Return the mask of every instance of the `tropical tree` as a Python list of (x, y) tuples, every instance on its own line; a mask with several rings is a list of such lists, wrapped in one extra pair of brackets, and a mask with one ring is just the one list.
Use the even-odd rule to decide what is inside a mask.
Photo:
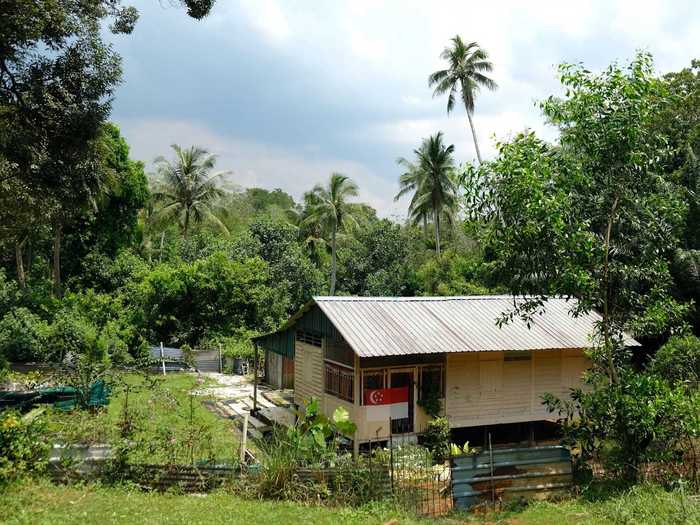
[[(425, 174), (416, 163), (410, 161), (403, 157), (397, 158), (397, 164), (405, 170), (399, 177), (399, 190), (394, 198), (395, 202), (413, 191), (412, 199), (409, 204), (409, 210), (413, 210), (415, 206), (415, 201), (424, 182)], [(422, 223), (424, 237), (427, 238), (428, 234), (428, 230), (427, 225), (429, 217), (428, 210), (416, 210), (416, 214), (411, 214), (416, 220)]]
[(409, 217), (415, 222), (425, 221), (429, 218), (433, 218), (434, 222), (436, 254), (439, 256), (441, 252), (441, 219), (451, 223), (458, 204), (457, 190), (455, 180), (454, 145), (445, 146), (442, 131), (425, 139), (419, 148), (414, 151), (416, 158), (416, 163), (407, 163), (412, 167), (400, 179), (401, 189), (397, 197), (411, 190), (415, 191), (409, 206)]
[(452, 112), (458, 95), (460, 96), (465, 107), (479, 163), (482, 161), (472, 116), (475, 108), (475, 99), (482, 85), (490, 90), (494, 90), (498, 87), (495, 81), (484, 74), (492, 71), (493, 65), (488, 59), (488, 53), (475, 42), (466, 44), (458, 34), (451, 39), (452, 45), (444, 49), (440, 56), (448, 62), (448, 68), (437, 71), (430, 75), (428, 81), (430, 87), (435, 86), (433, 97), (448, 93), (447, 110), (448, 114)]
[(326, 187), (317, 184), (312, 191), (304, 195), (308, 206), (308, 210), (305, 220), (305, 224), (321, 224), (325, 229), (330, 231), (331, 249), (331, 262), (330, 295), (335, 294), (337, 268), (336, 245), (337, 235), (339, 230), (353, 226), (356, 222), (355, 215), (359, 212), (358, 205), (348, 202), (348, 198), (358, 196), (358, 187), (348, 176), (338, 173), (333, 173)]
[(306, 192), (303, 197), (304, 203), (295, 205), (287, 209), (285, 213), (288, 223), (292, 225), (297, 231), (297, 238), (308, 257), (320, 268), (322, 255), (328, 251), (328, 246), (323, 236), (323, 225), (319, 222), (318, 218), (310, 218), (309, 213), (315, 200), (315, 196), (310, 192)]
[[(527, 320), (546, 307), (547, 296), (577, 297), (574, 314), (597, 311), (602, 317), (596, 328), (594, 362), (610, 383), (618, 383), (618, 371), (628, 364), (625, 331), (637, 336), (660, 337), (683, 329), (688, 306), (678, 302), (671, 293), (673, 283), (669, 261), (680, 247), (687, 207), (679, 187), (658, 175), (671, 151), (664, 136), (646, 132), (669, 97), (662, 83), (654, 74), (651, 56), (641, 53), (625, 67), (614, 64), (596, 74), (579, 65), (560, 65), (560, 80), (566, 94), (563, 98), (549, 97), (540, 104), (546, 118), (561, 129), (558, 144), (549, 144), (529, 132), (499, 146), (499, 157), (477, 169), (484, 175), (480, 184), (467, 183), (467, 204), (477, 209), (487, 209), (488, 222), (481, 242), (493, 257), (494, 269), (514, 295), (529, 297), (501, 319), (506, 322), (515, 314)], [(695, 261), (689, 258), (684, 265), (691, 277)]]
[(198, 224), (208, 222), (227, 232), (226, 225), (215, 215), (214, 203), (225, 194), (219, 186), (219, 181), (230, 172), (220, 172), (212, 173), (217, 158), (203, 148), (195, 147), (184, 149), (173, 143), (172, 148), (175, 153), (175, 160), (171, 162), (162, 157), (156, 159), (158, 181), (155, 181), (154, 196), (162, 205), (157, 213), (162, 217), (177, 218), (182, 236), (187, 237), (191, 223)]

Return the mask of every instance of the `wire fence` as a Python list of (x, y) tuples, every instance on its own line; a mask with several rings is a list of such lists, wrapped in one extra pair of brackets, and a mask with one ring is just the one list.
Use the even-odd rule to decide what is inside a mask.
[(428, 516), (441, 516), (452, 510), (451, 472), (449, 461), (435, 463), (432, 453), (425, 448), (414, 445), (403, 445), (389, 448), (390, 464), (391, 491), (397, 504), (403, 508), (416, 514)]

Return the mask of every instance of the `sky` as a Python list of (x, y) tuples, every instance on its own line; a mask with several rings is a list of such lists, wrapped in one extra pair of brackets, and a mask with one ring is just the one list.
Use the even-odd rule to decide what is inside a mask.
[(202, 146), (218, 156), (217, 169), (229, 172), (228, 182), (243, 187), (282, 188), (297, 199), (315, 184), (325, 182), (333, 171), (349, 175), (360, 187), (359, 199), (376, 207), (380, 216), (400, 219), (405, 215), (406, 201), (394, 202), (400, 172), (395, 159), (410, 156), (423, 138), (443, 130), (447, 143), (454, 144), (459, 163), (476, 160), (464, 109), (458, 108), (448, 117), (445, 98), (433, 98), (426, 77), (443, 66), (439, 54), (456, 33), (488, 50), (499, 90), (481, 92), (476, 100), (475, 125), (483, 157), (494, 157), (496, 143), (528, 128), (553, 141), (557, 132), (544, 124), (535, 102), (559, 91), (555, 65), (564, 62), (580, 63), (595, 71), (614, 61), (626, 63), (638, 49), (652, 52), (659, 73), (681, 69), (700, 56), (700, 2), (627, 0), (503, 2), (341, 0), (218, 0), (210, 16), (198, 23), (168, 0), (131, 0), (142, 14), (133, 35), (108, 37), (123, 59), (124, 81), (116, 92), (112, 116), (130, 145), (132, 158), (145, 161), (149, 170), (155, 157), (170, 154), (169, 144)]

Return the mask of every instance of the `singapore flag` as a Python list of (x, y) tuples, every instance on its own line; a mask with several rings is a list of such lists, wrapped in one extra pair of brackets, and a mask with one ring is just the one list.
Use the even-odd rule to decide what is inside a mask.
[(364, 403), (366, 407), (366, 421), (387, 421), (390, 419), (395, 420), (408, 418), (408, 412), (409, 386), (404, 387), (364, 390)]

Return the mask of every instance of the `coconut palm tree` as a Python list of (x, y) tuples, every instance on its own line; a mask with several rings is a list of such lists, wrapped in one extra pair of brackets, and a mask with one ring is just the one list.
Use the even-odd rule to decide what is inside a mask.
[(488, 53), (475, 42), (465, 44), (458, 34), (451, 39), (452, 45), (445, 48), (440, 56), (448, 62), (448, 68), (437, 71), (430, 75), (428, 81), (430, 87), (435, 86), (433, 97), (448, 93), (447, 111), (449, 115), (453, 109), (458, 95), (460, 96), (465, 107), (479, 163), (482, 161), (472, 116), (474, 111), (476, 97), (482, 85), (490, 90), (494, 90), (498, 87), (495, 81), (484, 74), (492, 71), (493, 65), (488, 59)]
[(328, 246), (323, 236), (323, 225), (316, 220), (312, 221), (309, 218), (309, 211), (311, 207), (311, 203), (315, 202), (315, 198), (309, 191), (303, 195), (304, 204), (298, 204), (286, 210), (285, 213), (288, 223), (296, 229), (300, 243), (311, 261), (319, 267), (321, 263), (321, 253), (327, 251)]
[(358, 196), (358, 187), (350, 178), (343, 174), (333, 173), (326, 187), (317, 184), (313, 189), (304, 196), (308, 208), (305, 223), (309, 225), (314, 224), (321, 224), (330, 231), (331, 259), (330, 295), (334, 295), (336, 286), (337, 259), (336, 254), (336, 241), (339, 230), (350, 228), (356, 224), (355, 214), (358, 210), (358, 205), (348, 202), (348, 198)]
[(434, 221), (436, 254), (440, 257), (441, 249), (441, 222), (443, 218), (451, 222), (458, 205), (457, 190), (455, 180), (454, 145), (445, 146), (442, 131), (425, 139), (422, 144), (415, 152), (417, 159), (415, 166), (421, 173), (421, 179), (409, 208), (409, 215), (415, 222), (427, 216), (432, 217)]
[[(416, 220), (422, 222), (424, 238), (427, 238), (428, 232), (427, 223), (430, 215), (427, 210), (415, 210), (415, 201), (421, 187), (424, 182), (424, 173), (419, 166), (403, 157), (397, 158), (397, 164), (406, 170), (399, 176), (399, 190), (394, 199), (395, 202), (413, 191), (413, 196), (409, 204), (409, 211), (415, 211)], [(418, 155), (417, 151), (413, 151)]]
[(175, 153), (175, 160), (171, 162), (162, 157), (155, 160), (158, 178), (154, 185), (154, 198), (162, 205), (157, 213), (159, 219), (177, 218), (183, 238), (187, 237), (191, 224), (209, 222), (227, 233), (227, 229), (215, 213), (214, 203), (225, 193), (219, 186), (219, 181), (230, 172), (220, 172), (212, 173), (217, 158), (204, 149), (195, 146), (185, 149), (174, 143), (171, 147)]

